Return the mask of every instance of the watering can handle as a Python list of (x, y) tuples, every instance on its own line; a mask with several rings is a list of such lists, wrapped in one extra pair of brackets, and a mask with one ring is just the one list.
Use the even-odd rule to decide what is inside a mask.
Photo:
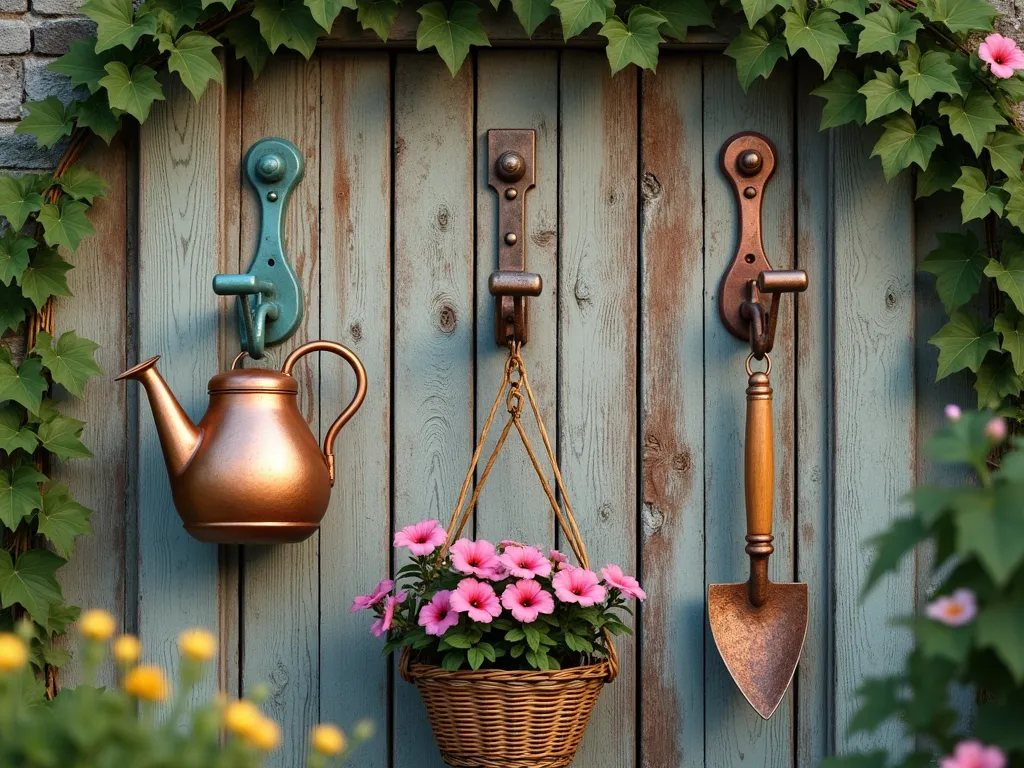
[(771, 362), (766, 354), (767, 368), (764, 372), (752, 372), (750, 357), (747, 362), (748, 384), (746, 391), (746, 419), (744, 461), (746, 516), (747, 520), (746, 553), (750, 556), (751, 572), (749, 585), (751, 603), (756, 606), (763, 605), (767, 597), (767, 566), (769, 556), (773, 553), (772, 516), (774, 485), (773, 427), (772, 418), (772, 390), (770, 383)]
[(331, 487), (335, 483), (335, 458), (333, 452), (334, 443), (340, 430), (352, 417), (362, 404), (367, 392), (367, 376), (361, 361), (355, 353), (343, 345), (329, 341), (319, 340), (307, 343), (294, 350), (285, 361), (281, 372), (287, 375), (291, 375), (292, 368), (302, 356), (315, 351), (326, 351), (335, 353), (345, 359), (355, 372), (357, 380), (356, 393), (351, 401), (332, 424), (328, 430), (324, 440), (323, 451), (328, 468)]

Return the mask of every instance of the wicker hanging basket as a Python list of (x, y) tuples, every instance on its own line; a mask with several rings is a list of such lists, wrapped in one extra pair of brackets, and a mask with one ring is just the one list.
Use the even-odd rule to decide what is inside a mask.
[[(618, 659), (610, 634), (604, 631), (608, 655), (587, 665), (553, 670), (505, 670), (495, 669), (447, 671), (438, 666), (419, 662), (407, 646), (402, 652), (399, 671), (405, 680), (417, 685), (444, 761), (453, 768), (563, 768), (572, 762), (591, 714), (605, 683), (612, 682), (618, 674)], [(498, 455), (513, 426), (521, 438), (565, 538), (582, 567), (590, 569), (589, 562), (564, 484), (517, 346), (513, 346), (497, 396), (482, 431), (439, 556), (443, 558), (454, 541), (462, 534)], [(560, 506), (521, 423), (524, 391), (536, 422), (563, 502)], [(464, 505), (488, 432), (503, 400), (510, 415), (468, 503)]]

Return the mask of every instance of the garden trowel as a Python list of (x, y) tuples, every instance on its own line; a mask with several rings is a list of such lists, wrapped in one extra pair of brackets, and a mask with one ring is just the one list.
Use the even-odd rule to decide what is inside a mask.
[(770, 361), (766, 372), (752, 372), (748, 358), (747, 370), (745, 456), (746, 550), (750, 560), (750, 578), (745, 583), (708, 585), (709, 620), (716, 645), (730, 673), (747, 700), (764, 720), (771, 717), (792, 681), (805, 639), (808, 623), (808, 586), (802, 583), (776, 584), (768, 580), (768, 560), (773, 551), (772, 518), (774, 483), (771, 370)]

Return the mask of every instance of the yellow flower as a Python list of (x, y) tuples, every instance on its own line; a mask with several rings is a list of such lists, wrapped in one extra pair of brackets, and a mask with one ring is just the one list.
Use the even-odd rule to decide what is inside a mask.
[(28, 649), (24, 641), (16, 635), (11, 633), (0, 633), (0, 672), (7, 672), (17, 670), (23, 667), (28, 659)]
[(328, 724), (322, 724), (313, 728), (311, 735), (312, 745), (316, 751), (326, 756), (335, 756), (340, 754), (344, 751), (346, 742), (345, 736), (343, 732), (335, 726)]
[(262, 716), (257, 708), (252, 702), (245, 700), (237, 700), (227, 705), (224, 712), (224, 722), (226, 727), (235, 734), (245, 737), (252, 731), (262, 718)]
[(178, 641), (179, 649), (184, 656), (194, 661), (204, 662), (209, 661), (215, 656), (217, 648), (217, 640), (212, 634), (205, 630), (199, 629), (192, 629), (182, 632), (179, 636)]
[(269, 752), (275, 750), (280, 743), (281, 737), (281, 733), (280, 728), (277, 723), (270, 719), (261, 716), (259, 720), (248, 733), (246, 737), (248, 742), (257, 749), (264, 752)]
[(138, 639), (132, 635), (123, 635), (115, 639), (112, 650), (115, 660), (119, 663), (125, 665), (131, 665), (137, 663), (141, 655), (141, 645)]
[(361, 741), (367, 741), (373, 738), (375, 731), (375, 726), (372, 720), (365, 719), (358, 722), (353, 729), (353, 735), (356, 740)]
[(154, 702), (165, 700), (169, 696), (170, 688), (163, 670), (158, 667), (142, 665), (134, 668), (127, 674), (124, 684), (125, 690), (134, 697), (147, 701)]
[(106, 641), (112, 637), (116, 628), (116, 623), (114, 617), (106, 611), (99, 609), (91, 609), (82, 614), (79, 623), (79, 629), (86, 638), (97, 641)]

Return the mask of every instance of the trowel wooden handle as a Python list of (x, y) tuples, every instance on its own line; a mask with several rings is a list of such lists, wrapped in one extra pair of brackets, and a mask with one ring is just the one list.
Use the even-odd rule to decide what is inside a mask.
[(767, 373), (755, 372), (750, 375), (746, 392), (745, 477), (745, 495), (747, 522), (747, 554), (769, 556), (772, 551), (772, 512), (774, 489), (773, 427), (772, 420), (772, 391)]

